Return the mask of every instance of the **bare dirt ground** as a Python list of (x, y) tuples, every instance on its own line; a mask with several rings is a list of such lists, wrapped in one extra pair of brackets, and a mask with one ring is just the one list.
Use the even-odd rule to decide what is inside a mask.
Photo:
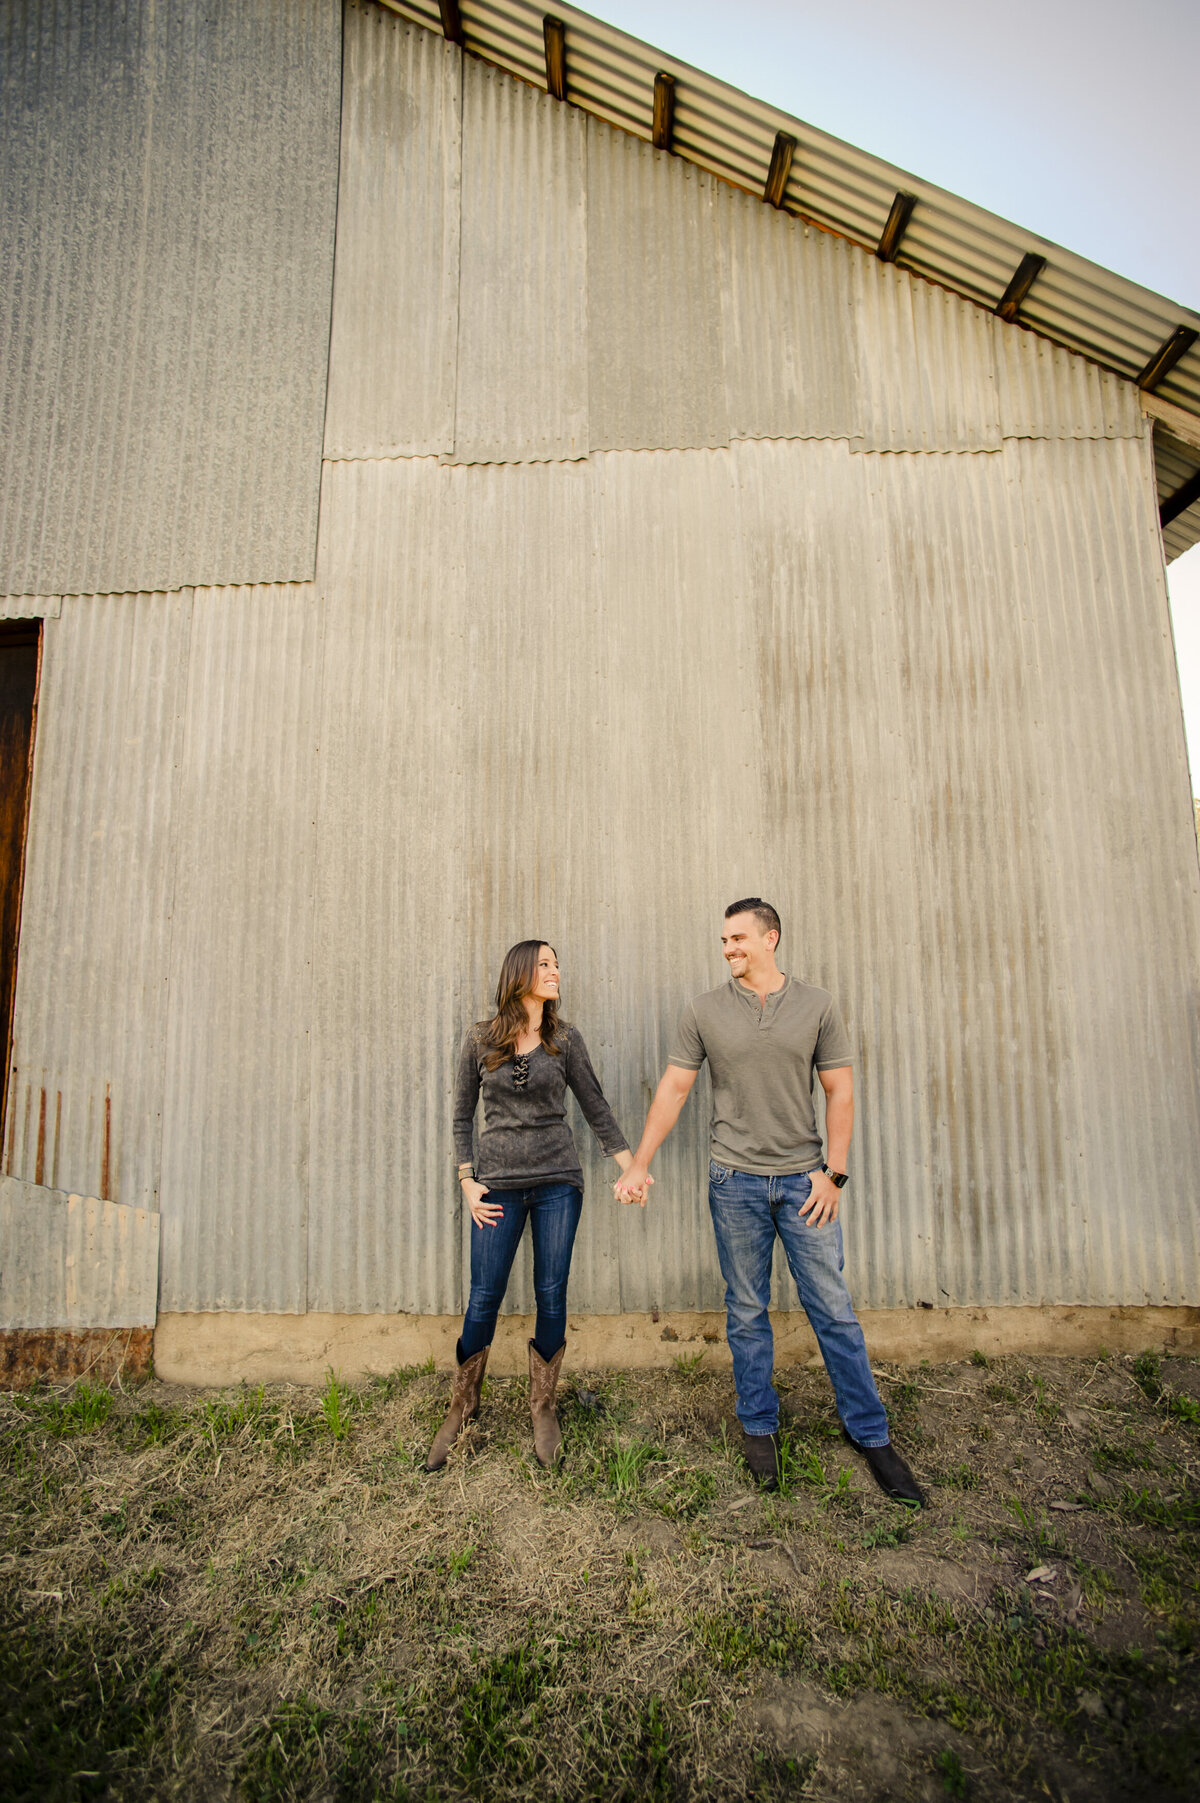
[(571, 1373), (563, 1385), (567, 1458), (553, 1475), (533, 1463), (524, 1383), (490, 1381), (480, 1422), (440, 1478), (419, 1469), (448, 1392), (445, 1376), (406, 1370), (357, 1389), (189, 1392), (152, 1382), (133, 1392), (79, 1386), (0, 1396), (0, 1793), (11, 1799), (768, 1799), (1193, 1799), (1200, 1793), (1200, 1360), (982, 1360), (880, 1373), (897, 1440), (930, 1490), (931, 1508), (916, 1515), (886, 1501), (840, 1436), (822, 1371), (784, 1369), (786, 1483), (775, 1497), (754, 1490), (738, 1454), (731, 1378), (683, 1355), (667, 1373)]

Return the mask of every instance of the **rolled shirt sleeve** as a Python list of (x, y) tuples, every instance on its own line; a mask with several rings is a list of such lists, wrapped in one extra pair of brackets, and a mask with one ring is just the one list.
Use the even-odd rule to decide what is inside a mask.
[(852, 1065), (853, 1057), (848, 1034), (836, 1002), (830, 1000), (821, 1017), (814, 1054), (814, 1065), (817, 1070), (828, 1070)]
[(706, 1052), (693, 1003), (689, 1002), (681, 1014), (668, 1056), (667, 1063), (691, 1071), (699, 1071), (705, 1059)]

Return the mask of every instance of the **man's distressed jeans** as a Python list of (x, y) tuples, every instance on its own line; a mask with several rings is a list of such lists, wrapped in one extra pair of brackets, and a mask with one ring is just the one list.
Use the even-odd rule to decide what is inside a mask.
[(861, 1445), (874, 1447), (889, 1443), (888, 1423), (870, 1368), (863, 1335), (843, 1275), (843, 1246), (840, 1222), (814, 1227), (798, 1216), (812, 1189), (809, 1175), (757, 1176), (710, 1163), (709, 1202), (721, 1268), (726, 1284), (727, 1335), (733, 1358), (738, 1418), (747, 1434), (773, 1434), (779, 1425), (778, 1397), (773, 1385), (773, 1335), (768, 1312), (774, 1240), (778, 1234), (834, 1389), (838, 1413), (848, 1434)]

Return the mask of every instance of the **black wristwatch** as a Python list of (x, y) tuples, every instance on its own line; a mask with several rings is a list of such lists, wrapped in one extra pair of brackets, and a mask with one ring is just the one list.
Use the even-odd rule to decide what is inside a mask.
[(849, 1181), (848, 1173), (841, 1173), (833, 1171), (827, 1164), (822, 1163), (820, 1169), (838, 1189), (842, 1187)]

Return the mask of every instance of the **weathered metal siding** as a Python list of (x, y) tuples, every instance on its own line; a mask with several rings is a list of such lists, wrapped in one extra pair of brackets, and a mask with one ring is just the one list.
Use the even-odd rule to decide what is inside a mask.
[(729, 442), (729, 427), (721, 360), (721, 270), (719, 184), (705, 172), (593, 119), (588, 122), (588, 282), (590, 441), (592, 450), (717, 446)]
[(1038, 438), (1140, 437), (1141, 427), (1136, 389), (1110, 372), (1017, 325), (994, 319), (991, 324), (999, 398), (1001, 431), (1005, 437)]
[(0, 598), (0, 619), (29, 619), (58, 617), (61, 611), (62, 597), (7, 596)]
[(28, 1184), (6, 1176), (0, 1178), (0, 1329), (49, 1328), (77, 1331), (105, 1327), (153, 1327), (156, 1317), (159, 1217), (153, 1212)]
[(454, 461), (459, 462), (510, 462), (584, 457), (588, 450), (587, 205), (587, 123), (584, 115), (472, 59), (464, 60), (463, 213)]
[(863, 449), (919, 452), (999, 450), (1001, 440), (998, 396), (994, 374), (991, 321), (981, 310), (944, 289), (919, 280), (899, 268), (859, 254), (854, 265), (860, 285), (855, 308), (859, 332), (859, 370), (863, 393)]
[(336, 199), (340, 18), (338, 0), (299, 0), (287, 8), (243, 0), (207, 10), (176, 0), (92, 5), (83, 0), (20, 0), (4, 9), (0, 103), (0, 546), (0, 594), (174, 589), (197, 582), (309, 577), (314, 559)]
[(458, 50), (426, 31), (404, 24), (379, 8), (348, 1), (345, 11), (344, 89), (336, 256), (325, 447), (330, 458), (412, 455), (451, 450), (454, 440), (455, 374), (459, 279), (462, 58)]
[(807, 226), (723, 184), (716, 189), (722, 218), (722, 332), (729, 428), (733, 438), (861, 437), (862, 405), (858, 374), (857, 301), (861, 253), (847, 241)]
[(303, 1310), (305, 1303), (316, 766), (323, 628), (321, 600), (310, 586), (196, 591), (194, 598), (175, 831), (177, 856), (171, 926), (160, 1198), (162, 1229), (162, 1308)]
[[(668, 454), (529, 467), (444, 468), (425, 462), (338, 465), (327, 481), (320, 572), (331, 615), (325, 658), (314, 1049), (310, 1307), (455, 1309), (464, 1297), (448, 1103), (461, 1032), (486, 1009), (501, 955), (514, 938), (545, 932), (563, 959), (565, 1011), (578, 1022), (629, 1136), (637, 1132), (659, 1056), (688, 988), (712, 981), (710, 918), (731, 869), (749, 881), (757, 859), (731, 824), (745, 779), (739, 765), (705, 778), (716, 829), (647, 838), (644, 811), (663, 744), (717, 745), (728, 695), (729, 657), (719, 610), (707, 600), (734, 587), (734, 498), (729, 459)], [(584, 1127), (590, 1195), (575, 1265), (574, 1304), (594, 1310), (712, 1301), (715, 1264), (704, 1225), (698, 1116), (664, 1154), (660, 1180), (677, 1205), (619, 1217), (607, 1189), (616, 1168), (596, 1156)], [(635, 880), (641, 898), (633, 934), (622, 897)], [(675, 946), (667, 981), (661, 946)]]
[[(1048, 804), (1047, 875), (1059, 886), (1063, 997), (1074, 1017), (1074, 1071), (1082, 1126), (1080, 1206), (1086, 1220), (1085, 1250), (1098, 1300), (1191, 1300), (1196, 1295), (1200, 1221), (1195, 1204), (1200, 1023), (1195, 862), (1189, 784), (1166, 592), (1151, 508), (1153, 489), (1148, 442), (1093, 440), (1064, 445), (1049, 464), (1036, 443), (1014, 446), (1026, 525), (1018, 574), (1021, 590), (1043, 598), (1032, 619), (1044, 684), (1038, 720)], [(1141, 490), (1142, 519), (1129, 516), (1129, 497)], [(1088, 807), (1077, 803), (1088, 783)]]
[(177, 797), (192, 595), (178, 594), (68, 598), (44, 627), (15, 1009), (5, 1168), (12, 1176), (147, 1209), (157, 1208), (170, 932), (178, 841)]
[[(845, 1216), (856, 1287), (862, 1302), (1184, 1301), (1199, 1267), (1186, 1176), (1200, 1150), (1193, 1090), (1197, 881), (1165, 609), (1151, 529), (1128, 502), (1147, 479), (1141, 441), (1013, 442), (991, 456), (856, 455), (846, 442), (741, 443), (730, 452), (606, 453), (581, 466), (439, 470), (431, 462), (342, 466), (326, 486), (322, 573), (332, 621), (325, 664), (314, 1108), (310, 1307), (453, 1309), (466, 1271), (453, 1206), (449, 1097), (458, 1032), (483, 1009), (505, 944), (544, 932), (563, 959), (565, 1007), (587, 1036), (627, 1132), (636, 1131), (686, 995), (721, 979), (716, 923), (732, 893), (765, 889), (785, 912), (784, 964), (837, 992), (851, 1021), (861, 1072), (855, 1183)], [(704, 1210), (704, 1104), (697, 1100), (662, 1156), (650, 1210), (615, 1212), (595, 1156), (571, 1296), (577, 1310), (712, 1306), (721, 1294)], [(1133, 1257), (1122, 1222), (1144, 1153), (1130, 1110), (1159, 1141), (1138, 1228), (1157, 1251)], [(1153, 967), (1167, 944), (1191, 971), (1190, 988)], [(462, 962), (425, 961), (431, 923), (439, 944), (462, 946)], [(1122, 854), (1103, 835), (1109, 808), (1132, 837)], [(529, 1305), (527, 1268), (508, 1305)], [(1121, 871), (1121, 905), (1103, 872)]]
[(486, 866), (487, 849), (466, 857), (461, 805), (464, 719), (461, 695), (474, 615), (465, 598), (465, 548), (435, 499), (447, 493), (453, 473), (429, 459), (344, 463), (327, 466), (318, 572), (328, 617), (321, 715), (313, 957), (309, 1196), (307, 1236), (308, 1301), (310, 1308), (439, 1311), (459, 1292), (459, 1249), (447, 1115), (452, 1071), (470, 978), (461, 959), (442, 959), (441, 945), (470, 945), (463, 923), (463, 893)]
[[(580, 120), (480, 69), (468, 76), (463, 304), (446, 221), (457, 214), (457, 53), (351, 8), (348, 65), (380, 85), (346, 128), (362, 180), (377, 136), (387, 179), (347, 199), (338, 246), (342, 420), (325, 473), (314, 583), (65, 601), (45, 633), (6, 1169), (19, 1178), (161, 1207), (163, 1308), (452, 1312), (466, 1300), (466, 1238), (451, 1167), (450, 1097), (458, 1046), (514, 938), (543, 933), (561, 954), (566, 1012), (580, 1025), (626, 1133), (636, 1135), (685, 998), (720, 981), (719, 913), (736, 893), (770, 893), (784, 911), (783, 963), (839, 995), (857, 1047), (860, 1106), (845, 1232), (859, 1302), (1186, 1302), (1200, 1275), (1189, 1175), (1197, 1166), (1198, 871), (1153, 499), (1149, 436), (1128, 390), (947, 295), (721, 188), (704, 172), (588, 122), (586, 315), (580, 316)], [(716, 1306), (722, 1294), (705, 1206), (706, 1078), (659, 1162), (649, 1210), (617, 1210), (606, 1190), (613, 1173), (576, 1120), (589, 1189), (570, 1296), (576, 1311)], [(417, 284), (400, 290), (414, 337), (392, 364), (365, 324), (392, 262), (385, 221), (408, 222), (456, 322), (447, 382), (443, 319)], [(438, 151), (393, 146), (392, 120), (410, 101)], [(491, 381), (487, 337), (511, 330), (517, 366)], [(575, 326), (586, 327), (587, 397), (569, 356)], [(448, 460), (456, 389), (465, 454), (503, 463)], [(363, 458), (371, 443), (423, 445), (431, 455)], [(540, 178), (561, 244), (535, 220)], [(588, 458), (571, 443), (586, 397)], [(508, 1305), (531, 1304), (526, 1263)]]
[[(1167, 616), (1150, 523), (1129, 517), (1145, 451), (1139, 442), (1009, 443), (999, 457), (853, 458), (837, 445), (738, 446), (741, 494), (760, 521), (746, 536), (758, 614), (744, 628), (763, 648), (763, 756), (771, 762), (772, 814), (821, 875), (818, 906), (802, 908), (803, 960), (842, 996), (859, 1050), (861, 1102), (846, 1230), (859, 1289), (874, 1302), (1185, 1301), (1197, 1281), (1197, 1240), (1188, 1175), (1200, 1150), (1195, 1094), (1196, 872)], [(1164, 1144), (1139, 1176), (1140, 1147), (1161, 1135)], [(770, 876), (787, 895), (790, 871), (780, 862)], [(1127, 1224), (1129, 1190), (1139, 1193), (1136, 1227)]]
[[(785, 196), (785, 206), (873, 251), (898, 188), (918, 199), (900, 254), (906, 267), (992, 310), (1024, 254), (1032, 249), (1047, 256), (1049, 264), (1023, 305), (1022, 316), (1033, 328), (1131, 377), (1182, 321), (1198, 322), (1197, 314), (971, 203), (811, 126), (571, 6), (554, 8), (566, 26), (568, 98), (596, 117), (648, 141), (651, 133), (655, 73), (661, 69), (677, 77), (673, 147), (678, 155), (755, 195), (761, 194), (777, 130), (798, 141)], [(467, 49), (537, 85), (546, 86), (541, 0), (459, 0)], [(1200, 413), (1200, 351), (1197, 345), (1161, 385), (1162, 396)], [(440, 32), (437, 0), (384, 0), (394, 10)]]

